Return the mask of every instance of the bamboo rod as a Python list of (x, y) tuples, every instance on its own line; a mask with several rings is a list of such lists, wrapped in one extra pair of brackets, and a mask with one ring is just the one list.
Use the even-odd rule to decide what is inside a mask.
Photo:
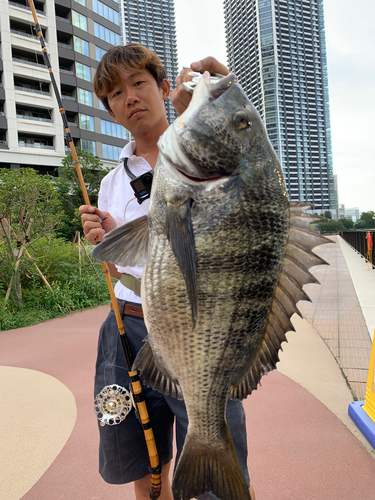
[[(59, 91), (53, 72), (42, 31), (36, 12), (33, 0), (28, 0), (32, 13), (37, 33), (41, 44), (43, 59), (49, 71), (51, 81), (64, 125), (66, 141), (68, 142), (72, 155), (83, 196), (86, 205), (90, 205), (90, 203), (73, 140), (70, 131), (65, 111), (63, 107)], [(140, 415), (143, 427), (151, 465), (151, 483), (149, 495), (152, 500), (156, 500), (160, 496), (161, 490), (161, 470), (157, 453), (155, 454), (156, 448), (154, 436), (151, 427), (146, 405), (137, 403), (138, 410)], [(103, 269), (111, 299), (113, 310), (115, 314), (118, 327), (120, 334), (120, 338), (131, 382), (133, 392), (139, 390), (140, 385), (138, 372), (131, 372), (133, 362), (133, 358), (128, 339), (126, 335), (114, 290), (108, 266), (106, 263), (102, 262)], [(153, 446), (148, 445), (152, 440)], [(101, 240), (97, 238), (97, 244)]]

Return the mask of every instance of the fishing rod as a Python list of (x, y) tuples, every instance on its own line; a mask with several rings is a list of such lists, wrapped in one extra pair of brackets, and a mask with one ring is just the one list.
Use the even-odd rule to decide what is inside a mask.
[[(149, 494), (151, 500), (157, 500), (161, 492), (161, 470), (155, 440), (150, 421), (139, 377), (138, 371), (132, 371), (133, 360), (134, 361), (128, 338), (125, 331), (114, 290), (109, 270), (107, 263), (102, 262), (103, 269), (111, 299), (112, 307), (115, 314), (120, 335), (120, 339), (129, 375), (133, 397), (137, 407), (141, 423), (143, 428), (150, 461), (151, 482)], [(91, 206), (78, 158), (64, 108), (53, 72), (41, 26), (39, 23), (35, 7), (33, 0), (28, 0), (35, 24), (35, 28), (41, 44), (43, 60), (49, 71), (51, 81), (62, 119), (65, 131), (65, 138), (70, 148), (77, 173), (85, 204)], [(100, 238), (97, 236), (96, 242), (100, 243)]]

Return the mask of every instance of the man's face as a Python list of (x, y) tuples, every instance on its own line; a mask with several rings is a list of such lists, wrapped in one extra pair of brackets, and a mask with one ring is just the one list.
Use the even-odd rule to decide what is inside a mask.
[[(121, 69), (121, 80), (107, 95), (108, 103), (112, 111), (110, 113), (117, 123), (121, 123), (126, 129), (130, 131), (135, 139), (140, 135), (147, 133), (151, 129), (165, 128), (166, 114), (164, 102), (169, 96), (170, 86), (168, 81), (164, 80), (160, 90), (158, 87), (155, 79), (147, 69), (130, 72)], [(164, 133), (164, 129), (160, 133)]]

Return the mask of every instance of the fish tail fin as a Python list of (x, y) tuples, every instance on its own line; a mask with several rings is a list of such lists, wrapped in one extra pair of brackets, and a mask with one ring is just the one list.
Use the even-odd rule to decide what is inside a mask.
[(217, 498), (225, 500), (251, 500), (249, 492), (249, 488), (241, 471), (230, 435), (229, 430), (227, 428), (228, 439), (207, 445), (207, 443), (202, 444), (197, 436), (188, 434), (177, 466), (172, 485), (173, 496), (175, 500), (189, 500), (210, 490)]

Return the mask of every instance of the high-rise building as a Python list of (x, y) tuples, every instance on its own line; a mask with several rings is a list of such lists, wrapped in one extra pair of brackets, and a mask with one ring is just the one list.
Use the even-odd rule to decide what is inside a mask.
[(245, 91), (260, 113), (266, 125), (271, 142), (280, 159), (287, 187), (291, 201), (301, 200), (314, 204), (313, 212), (331, 211), (337, 218), (337, 206), (333, 174), (325, 31), (323, 7), (323, 0), (224, 0), (228, 59), (230, 69), (235, 72)]
[[(152, 50), (160, 57), (166, 70), (168, 80), (173, 85), (178, 74), (178, 64), (174, 4), (174, 0), (120, 0), (121, 30), (122, 44), (132, 43), (140, 43)], [(177, 115), (169, 99), (166, 104), (168, 120), (171, 123), (177, 116)]]
[[(113, 166), (128, 138), (128, 132), (114, 122), (92, 91), (92, 81), (99, 59), (112, 45), (120, 44), (120, 28), (118, 4), (112, 0), (35, 0), (35, 5), (46, 43), (53, 71), (66, 113), (75, 146), (97, 155), (106, 166)], [(55, 173), (62, 160), (69, 151), (65, 145), (63, 124), (51, 82), (49, 72), (43, 61), (40, 42), (34, 30), (34, 22), (27, 0), (0, 0), (0, 151), (0, 168), (32, 167), (42, 173)]]

